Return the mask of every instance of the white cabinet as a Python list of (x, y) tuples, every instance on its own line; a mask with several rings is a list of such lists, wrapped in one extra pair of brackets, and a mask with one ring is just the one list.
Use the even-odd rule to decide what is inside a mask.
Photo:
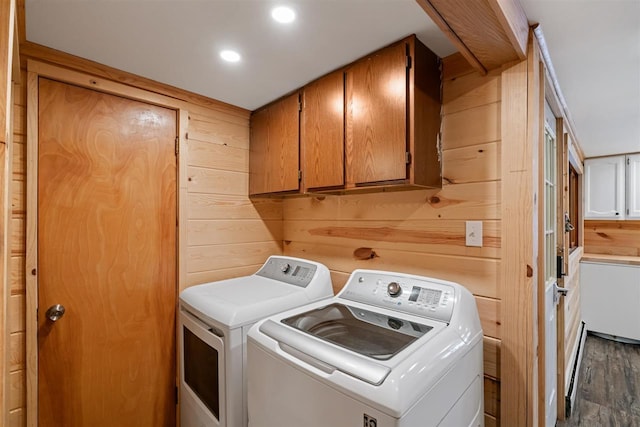
[(640, 152), (639, 154), (626, 155), (626, 169), (627, 173), (626, 186), (627, 191), (626, 198), (626, 209), (627, 207), (626, 216), (627, 218), (640, 219)]
[(584, 219), (623, 219), (625, 215), (625, 155), (619, 156), (606, 157), (590, 159), (586, 159), (584, 163), (585, 175), (584, 184), (585, 210)]
[(633, 340), (640, 340), (640, 266), (590, 262), (582, 261), (580, 265), (581, 302), (582, 314), (587, 330)]

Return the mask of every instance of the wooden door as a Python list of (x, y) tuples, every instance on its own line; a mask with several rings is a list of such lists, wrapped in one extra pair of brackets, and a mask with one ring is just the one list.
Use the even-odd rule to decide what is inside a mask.
[(306, 86), (303, 93), (303, 105), (301, 119), (301, 145), (303, 161), (303, 180), (305, 189), (339, 187), (344, 185), (344, 72), (341, 70), (330, 74)]
[[(176, 136), (176, 111), (41, 78), (39, 82), (38, 161), (38, 427), (160, 426), (175, 425), (175, 377), (176, 237), (176, 161), (174, 143)], [(46, 310), (55, 304), (62, 304), (67, 311), (55, 323), (46, 318)]]
[(408, 149), (407, 138), (407, 57), (406, 43), (399, 43), (376, 53), (371, 56), (357, 62), (347, 71), (346, 89), (347, 97), (347, 116), (346, 120), (347, 142), (347, 158), (350, 163), (347, 168), (347, 183), (364, 184), (386, 181), (403, 180), (407, 178), (407, 169), (406, 154)]
[(299, 96), (297, 92), (254, 113), (251, 118), (251, 133), (249, 191), (250, 195), (297, 191), (299, 187)]

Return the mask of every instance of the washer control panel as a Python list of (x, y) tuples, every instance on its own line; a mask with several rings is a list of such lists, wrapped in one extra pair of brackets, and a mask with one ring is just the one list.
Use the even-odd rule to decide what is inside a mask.
[(386, 308), (410, 314), (447, 322), (451, 321), (456, 294), (456, 288), (445, 282), (418, 276), (404, 275), (394, 275), (390, 273), (372, 271), (358, 270), (352, 274), (340, 295), (340, 297), (350, 300)]
[(301, 260), (285, 257), (271, 256), (256, 274), (260, 276), (276, 280), (305, 288), (313, 279), (317, 269), (316, 265), (311, 263), (305, 262)]

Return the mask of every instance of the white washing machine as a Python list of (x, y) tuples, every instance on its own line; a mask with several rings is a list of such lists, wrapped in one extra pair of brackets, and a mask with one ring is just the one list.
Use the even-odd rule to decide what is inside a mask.
[(248, 337), (248, 406), (250, 427), (341, 427), (354, 426), (375, 427), (484, 426), (482, 333), (475, 300), (471, 293), (459, 284), (420, 276), (370, 270), (355, 270), (343, 290), (334, 298), (286, 311), (258, 322), (250, 329)]
[(272, 255), (258, 271), (253, 275), (194, 286), (183, 291), (180, 296), (179, 333), (180, 361), (180, 413), (181, 427), (238, 427), (247, 425), (246, 378), (246, 338), (248, 330), (256, 321), (278, 312), (334, 296), (329, 271), (324, 265), (307, 260)]

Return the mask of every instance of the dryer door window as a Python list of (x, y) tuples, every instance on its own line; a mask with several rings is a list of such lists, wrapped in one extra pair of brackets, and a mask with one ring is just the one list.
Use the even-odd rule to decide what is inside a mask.
[(380, 313), (341, 304), (335, 303), (325, 307), (317, 309), (282, 320), (283, 323), (327, 341), (366, 356), (379, 360), (388, 360), (417, 339), (430, 331), (433, 327), (426, 325), (397, 318)]
[(183, 327), (184, 351), (184, 381), (207, 407), (218, 420), (219, 418), (220, 405), (219, 392), (219, 378), (218, 374), (219, 370), (218, 351), (214, 348), (210, 346), (198, 337), (186, 327)]
[(225, 402), (225, 347), (224, 334), (214, 327), (206, 324), (182, 308), (179, 315), (180, 323), (179, 333), (180, 351), (180, 375), (181, 425), (184, 427), (204, 425), (214, 427), (226, 426)]

